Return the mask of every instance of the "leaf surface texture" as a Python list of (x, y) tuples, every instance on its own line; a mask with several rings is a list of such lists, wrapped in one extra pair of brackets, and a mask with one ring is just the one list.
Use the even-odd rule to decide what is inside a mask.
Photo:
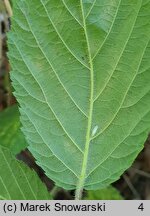
[(59, 186), (69, 189), (79, 188), (94, 189), (105, 187), (117, 179), (131, 164), (142, 148), (150, 127), (150, 46), (150, 1), (146, 0), (71, 0), (14, 0), (14, 14), (11, 33), (9, 35), (9, 56), (12, 67), (11, 77), (15, 88), (15, 94), (21, 106), (20, 110), (24, 133), (29, 144), (29, 148), (39, 164), (50, 178)]

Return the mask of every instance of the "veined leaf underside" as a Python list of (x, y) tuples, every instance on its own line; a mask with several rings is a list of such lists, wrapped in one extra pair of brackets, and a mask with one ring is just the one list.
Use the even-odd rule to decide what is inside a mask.
[(149, 75), (150, 65), (149, 61), (150, 47), (150, 2), (146, 0), (131, 1), (125, 0), (102, 1), (98, 0), (89, 1), (85, 0), (58, 0), (52, 1), (48, 0), (18, 1), (14, 0), (14, 8), (13, 27), (9, 37), (9, 55), (13, 70), (11, 74), (16, 95), (21, 107), (20, 111), (24, 134), (29, 143), (29, 148), (35, 157), (39, 165), (45, 170), (46, 174), (60, 186), (69, 189), (77, 188), (78, 194), (83, 188), (92, 189), (104, 187), (117, 179), (125, 169), (129, 167), (141, 149), (149, 131), (150, 108), (148, 103), (150, 98)]

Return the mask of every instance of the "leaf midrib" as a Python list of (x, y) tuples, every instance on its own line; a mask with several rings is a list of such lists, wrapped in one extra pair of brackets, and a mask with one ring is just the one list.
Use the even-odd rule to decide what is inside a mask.
[(85, 15), (84, 11), (83, 4), (82, 0), (80, 0), (81, 11), (82, 15), (83, 21), (84, 32), (86, 40), (88, 52), (89, 61), (90, 69), (90, 77), (91, 75), (90, 83), (91, 87), (90, 98), (89, 102), (90, 102), (89, 106), (89, 110), (88, 121), (86, 137), (85, 148), (84, 152), (82, 165), (81, 172), (77, 186), (76, 191), (76, 199), (80, 199), (81, 194), (84, 187), (85, 180), (86, 176), (87, 166), (89, 152), (90, 142), (90, 136), (92, 123), (93, 107), (94, 88), (94, 72), (92, 58), (90, 48), (89, 38), (88, 36), (86, 23), (85, 19)]

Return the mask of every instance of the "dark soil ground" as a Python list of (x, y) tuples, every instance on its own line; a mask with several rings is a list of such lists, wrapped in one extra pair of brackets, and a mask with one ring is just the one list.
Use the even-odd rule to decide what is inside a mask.
[[(150, 136), (145, 143), (145, 146), (143, 150), (139, 155), (132, 166), (121, 176), (120, 180), (119, 180), (113, 184), (120, 192), (124, 198), (124, 199), (129, 200), (139, 199), (148, 200), (150, 199)], [(12, 89), (9, 76), (10, 66), (6, 55), (7, 49), (7, 44), (5, 36), (3, 36), (3, 40), (1, 39), (2, 44), (1, 49), (2, 47), (2, 54), (0, 60), (0, 111), (1, 111), (10, 106), (17, 102), (12, 94)], [(50, 191), (53, 187), (53, 182), (46, 177), (40, 167), (38, 167), (35, 163), (34, 159), (28, 150), (26, 150), (17, 155), (17, 158), (26, 162), (29, 166), (34, 168), (42, 180), (47, 186)], [(56, 199), (71, 199), (74, 197), (72, 196), (74, 192), (67, 192), (63, 190), (60, 190), (57, 194)]]

